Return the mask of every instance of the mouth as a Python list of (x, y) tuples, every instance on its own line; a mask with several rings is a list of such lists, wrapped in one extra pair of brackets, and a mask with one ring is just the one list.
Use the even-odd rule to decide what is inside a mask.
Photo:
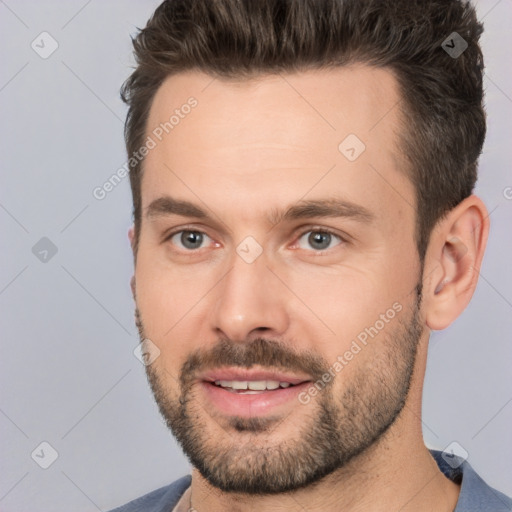
[(312, 382), (312, 377), (305, 375), (297, 375), (274, 371), (227, 368), (212, 371), (200, 376), (199, 383), (204, 393), (206, 401), (206, 407), (227, 416), (250, 417), (259, 417), (272, 414), (279, 414), (280, 410), (287, 406), (300, 405), (297, 396), (302, 391)]
[(260, 394), (268, 391), (272, 391), (281, 388), (293, 387), (295, 385), (286, 381), (264, 380), (247, 381), (235, 380), (231, 381), (223, 380), (216, 380), (213, 384), (230, 392), (240, 394)]

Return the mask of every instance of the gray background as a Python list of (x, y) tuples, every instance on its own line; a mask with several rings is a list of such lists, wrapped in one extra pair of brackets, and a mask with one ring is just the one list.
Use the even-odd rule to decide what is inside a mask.
[[(6, 512), (103, 511), (174, 480), (189, 471), (186, 461), (160, 417), (146, 383), (143, 365), (132, 355), (138, 341), (133, 319), (133, 306), (129, 285), (132, 263), (127, 234), (131, 218), (131, 199), (127, 178), (101, 201), (92, 197), (93, 188), (100, 186), (125, 162), (122, 132), (125, 109), (117, 93), (132, 64), (130, 34), (145, 23), (159, 1), (0, 1), (1, 66), (0, 76), (1, 168), (0, 211), (2, 258), (0, 273), (0, 305), (2, 312), (2, 353), (0, 371), (0, 510)], [(489, 483), (512, 496), (512, 380), (510, 371), (512, 319), (511, 229), (512, 223), (512, 198), (511, 152), (512, 86), (510, 53), (511, 49), (512, 0), (480, 0), (477, 8), (487, 27), (483, 42), (487, 65), (486, 86), (489, 132), (481, 162), (478, 192), (491, 212), (492, 230), (477, 292), (470, 306), (453, 326), (432, 336), (424, 403), (424, 432), (427, 445), (442, 449), (455, 440), (469, 455), (469, 461)], [(45, 440), (60, 454), (48, 469), (42, 469), (30, 455)], [(30, 47), (33, 39), (44, 52), (51, 48), (51, 41), (37, 36), (47, 30), (60, 46), (45, 60)], [(49, 238), (59, 251), (44, 258), (44, 241), (37, 258), (31, 249), (43, 237)], [(49, 462), (50, 451), (43, 448), (36, 460)]]

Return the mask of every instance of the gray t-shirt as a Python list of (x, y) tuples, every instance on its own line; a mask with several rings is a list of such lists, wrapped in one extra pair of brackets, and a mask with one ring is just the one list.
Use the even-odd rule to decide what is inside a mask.
[[(446, 461), (442, 456), (442, 452), (431, 450), (431, 453), (443, 474), (456, 483), (461, 485), (460, 495), (454, 512), (512, 512), (512, 499), (486, 484), (477, 474), (467, 462), (455, 456)], [(167, 486), (163, 487), (115, 509), (109, 512), (171, 512), (191, 483), (191, 476), (187, 475)]]

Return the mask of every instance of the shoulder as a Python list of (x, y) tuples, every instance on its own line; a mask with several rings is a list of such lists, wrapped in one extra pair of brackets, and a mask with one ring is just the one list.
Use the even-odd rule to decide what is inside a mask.
[(191, 480), (191, 476), (187, 475), (174, 482), (167, 486), (162, 487), (121, 506), (110, 511), (111, 512), (167, 512), (173, 508), (179, 500), (185, 491), (190, 486)]
[(512, 499), (489, 485), (480, 477), (467, 461), (457, 456), (452, 455), (443, 457), (443, 453), (439, 451), (431, 450), (432, 455), (436, 461), (441, 471), (449, 478), (453, 481), (461, 485), (460, 493), (456, 508), (454, 512), (512, 512)]

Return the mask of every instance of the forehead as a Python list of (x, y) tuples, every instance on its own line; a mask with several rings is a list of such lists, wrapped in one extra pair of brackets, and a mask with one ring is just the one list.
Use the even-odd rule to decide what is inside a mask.
[(231, 197), (233, 204), (243, 205), (249, 197), (260, 197), (257, 207), (262, 206), (261, 196), (266, 198), (265, 205), (270, 207), (282, 200), (297, 200), (308, 194), (325, 194), (335, 190), (353, 202), (366, 192), (367, 200), (380, 195), (383, 201), (397, 197), (397, 186), (413, 202), (412, 188), (399, 169), (401, 162), (398, 140), (400, 129), (400, 96), (396, 80), (389, 70), (360, 66), (313, 70), (293, 74), (263, 75), (250, 80), (224, 80), (195, 71), (181, 73), (167, 78), (155, 95), (149, 114), (146, 135), (155, 140), (155, 146), (145, 158), (143, 183), (143, 208), (164, 190), (188, 198), (205, 193)]

